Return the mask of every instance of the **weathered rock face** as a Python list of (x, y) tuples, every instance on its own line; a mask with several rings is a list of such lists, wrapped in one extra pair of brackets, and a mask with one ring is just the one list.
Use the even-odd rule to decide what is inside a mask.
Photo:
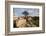
[(26, 25), (26, 19), (18, 19), (20, 20), (16, 21), (16, 26), (19, 27), (25, 27)]

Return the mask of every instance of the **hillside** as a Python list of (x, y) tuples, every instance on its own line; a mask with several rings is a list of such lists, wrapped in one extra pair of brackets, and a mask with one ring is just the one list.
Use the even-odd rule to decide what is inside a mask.
[[(27, 17), (23, 16), (23, 17), (13, 17), (14, 20), (13, 22), (14, 22), (14, 29), (15, 27), (39, 27), (39, 17), (38, 16), (33, 16), (32, 18), (31, 16), (27, 16)], [(27, 20), (25, 18), (27, 18)], [(24, 22), (25, 22), (25, 25)], [(16, 19), (16, 18), (18, 18)], [(17, 23), (16, 22), (17, 21)], [(19, 23), (20, 22), (20, 24)], [(21, 21), (20, 21), (21, 20)], [(25, 20), (26, 20), (26, 21)], [(23, 21), (23, 22), (22, 21)], [(18, 23), (18, 24), (17, 24)], [(18, 24), (19, 24), (19, 25)], [(17, 26), (18, 25), (18, 26)]]

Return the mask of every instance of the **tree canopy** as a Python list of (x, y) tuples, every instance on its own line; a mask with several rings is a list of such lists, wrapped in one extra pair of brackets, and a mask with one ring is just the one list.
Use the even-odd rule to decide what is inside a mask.
[(25, 10), (22, 14), (26, 16), (30, 14), (26, 11)]

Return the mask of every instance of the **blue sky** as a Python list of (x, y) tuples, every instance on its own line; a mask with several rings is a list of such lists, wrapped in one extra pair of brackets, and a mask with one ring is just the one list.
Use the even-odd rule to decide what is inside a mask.
[(35, 8), (13, 8), (13, 12), (14, 16), (24, 16), (22, 13), (22, 12), (27, 11), (29, 14), (29, 16), (39, 16), (39, 9)]

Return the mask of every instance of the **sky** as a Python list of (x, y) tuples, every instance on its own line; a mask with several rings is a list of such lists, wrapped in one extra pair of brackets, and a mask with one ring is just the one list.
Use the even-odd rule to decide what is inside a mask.
[(30, 14), (27, 16), (39, 16), (39, 9), (37, 8), (13, 8), (13, 12), (14, 16), (25, 16), (22, 14), (25, 10), (26, 11)]

